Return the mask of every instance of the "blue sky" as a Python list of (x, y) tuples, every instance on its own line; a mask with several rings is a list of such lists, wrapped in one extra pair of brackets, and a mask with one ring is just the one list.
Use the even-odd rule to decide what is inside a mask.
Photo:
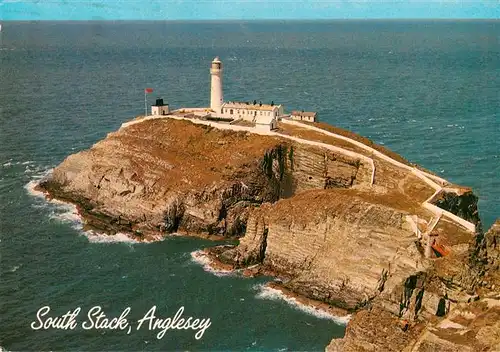
[(469, 1), (455, 0), (308, 0), (204, 0), (67, 0), (0, 0), (0, 20), (107, 20), (124, 19), (147, 20), (182, 20), (271, 19), (328, 19), (393, 18), (481, 18), (500, 19), (500, 0), (475, 0)]

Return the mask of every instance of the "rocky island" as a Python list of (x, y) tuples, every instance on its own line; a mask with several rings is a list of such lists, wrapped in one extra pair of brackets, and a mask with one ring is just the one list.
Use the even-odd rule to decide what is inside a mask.
[(317, 121), (314, 113), (299, 112), (286, 116), (281, 105), (243, 102), (222, 103), (221, 62), (217, 57), (211, 65), (212, 84), (210, 108), (169, 110), (160, 98), (152, 108), (152, 114), (128, 122), (89, 149), (70, 156), (37, 186), (49, 196), (76, 204), (86, 227), (109, 233), (123, 232), (139, 240), (155, 240), (173, 233), (217, 239), (238, 239), (238, 245), (216, 245), (205, 250), (215, 266), (243, 270), (248, 275), (270, 274), (278, 279), (273, 286), (325, 309), (352, 315), (344, 338), (331, 340), (327, 351), (500, 351), (500, 248), (500, 221), (484, 234), (477, 208), (477, 198), (469, 188), (453, 184), (356, 134)]
[(281, 121), (273, 135), (260, 135), (249, 130), (226, 130), (217, 128), (217, 123), (200, 124), (174, 113), (171, 118), (139, 119), (112, 133), (89, 149), (70, 156), (37, 186), (50, 196), (76, 204), (88, 227), (111, 233), (121, 231), (143, 240), (154, 239), (172, 233), (220, 238), (239, 238), (237, 246), (217, 246), (207, 249), (215, 262), (237, 268), (252, 267), (252, 274), (270, 273), (281, 280), (277, 284), (290, 292), (354, 314), (343, 339), (333, 340), (327, 349), (333, 351), (361, 351), (365, 350), (410, 351), (442, 350), (451, 351), (498, 349), (500, 308), (498, 271), (500, 224), (496, 223), (487, 233), (483, 234), (477, 210), (477, 199), (469, 189), (440, 181), (438, 177), (412, 165), (399, 156), (352, 133), (321, 123), (296, 123)]

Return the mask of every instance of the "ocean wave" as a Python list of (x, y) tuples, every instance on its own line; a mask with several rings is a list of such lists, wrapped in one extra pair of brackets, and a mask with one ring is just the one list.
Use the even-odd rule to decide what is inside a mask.
[(314, 316), (321, 319), (326, 319), (331, 320), (343, 325), (347, 324), (351, 317), (350, 315), (342, 316), (339, 317), (325, 311), (309, 305), (301, 303), (296, 299), (294, 297), (290, 297), (286, 295), (280, 290), (270, 287), (265, 284), (256, 284), (253, 288), (257, 291), (256, 298), (262, 299), (275, 300), (283, 300), (294, 308), (306, 313)]
[(112, 235), (101, 233), (91, 230), (81, 232), (91, 243), (127, 243), (131, 244), (146, 243), (156, 242), (162, 240), (163, 238), (162, 236), (158, 236), (147, 241), (140, 241), (131, 237), (125, 233), (117, 233)]
[(34, 175), (31, 176), (32, 180), (27, 183), (24, 187), (28, 194), (34, 197), (42, 199), (46, 199), (46, 197), (45, 193), (36, 189), (36, 187), (40, 182), (42, 180), (49, 176), (52, 173), (53, 169), (45, 169), (44, 171)]
[(82, 234), (87, 237), (88, 241), (94, 243), (120, 243), (139, 244), (143, 244), (159, 242), (163, 241), (167, 238), (160, 234), (150, 236), (146, 239), (140, 240), (136, 238), (130, 234), (123, 232), (119, 232), (112, 235), (92, 230), (88, 230), (86, 231), (82, 231)]
[(9, 271), (13, 273), (17, 271), (20, 267), (22, 265), (16, 265), (12, 267)]
[(219, 277), (234, 275), (237, 273), (232, 270), (216, 269), (213, 266), (213, 262), (207, 254), (202, 250), (198, 250), (191, 253), (191, 261), (202, 266), (205, 271), (213, 274)]
[(2, 164), (3, 167), (7, 167), (21, 165), (30, 165), (34, 164), (34, 161), (29, 160), (27, 161), (13, 161), (13, 159), (10, 159), (8, 160)]
[(73, 204), (55, 199), (49, 199), (45, 192), (36, 189), (41, 180), (49, 176), (52, 171), (52, 169), (46, 171), (42, 174), (34, 175), (32, 180), (27, 183), (24, 187), (29, 195), (43, 202), (39, 202), (34, 206), (39, 207), (50, 207), (50, 212), (49, 217), (55, 220), (59, 220), (65, 223), (70, 223), (75, 229), (83, 229), (83, 224), (82, 219), (78, 213), (77, 207)]
[(43, 202), (41, 203), (34, 204), (35, 207), (49, 207), (49, 218), (53, 220), (68, 224), (73, 228), (84, 233), (83, 228), (83, 220), (79, 214), (76, 205), (55, 199), (50, 199), (46, 197), (46, 193), (36, 189), (41, 180), (49, 176), (52, 170), (47, 170), (45, 173), (33, 176), (33, 179), (25, 185), (25, 189), (27, 190), (28, 194)]

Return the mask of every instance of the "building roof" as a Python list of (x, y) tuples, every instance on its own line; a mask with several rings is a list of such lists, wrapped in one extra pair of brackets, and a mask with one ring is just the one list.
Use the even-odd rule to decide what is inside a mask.
[(291, 115), (300, 116), (312, 117), (316, 117), (317, 113), (316, 112), (298, 111), (293, 111), (292, 110)]
[(222, 105), (222, 108), (228, 108), (245, 109), (256, 110), (271, 111), (275, 109), (280, 107), (282, 105), (261, 104), (263, 105), (250, 103), (242, 102), (227, 102)]
[(271, 124), (271, 123), (274, 118), (274, 116), (270, 115), (271, 116), (263, 115), (257, 115), (255, 118), (255, 123), (258, 124), (264, 124), (268, 125)]

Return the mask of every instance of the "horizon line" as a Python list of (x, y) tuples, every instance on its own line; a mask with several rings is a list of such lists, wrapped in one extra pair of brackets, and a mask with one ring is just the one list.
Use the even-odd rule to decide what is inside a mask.
[(408, 17), (396, 18), (389, 17), (385, 18), (369, 18), (361, 17), (359, 18), (308, 18), (304, 19), (296, 18), (282, 18), (242, 19), (240, 18), (230, 19), (154, 19), (150, 20), (146, 19), (75, 19), (7, 19), (6, 20), (0, 19), (3, 22), (121, 22), (175, 22), (275, 22), (284, 21), (307, 22), (347, 21), (500, 21), (500, 18), (491, 18), (487, 17), (481, 18), (477, 18), (473, 17), (469, 18), (464, 18), (460, 17), (456, 18), (443, 18), (439, 17), (435, 18), (430, 17), (426, 18), (421, 17), (413, 18)]

